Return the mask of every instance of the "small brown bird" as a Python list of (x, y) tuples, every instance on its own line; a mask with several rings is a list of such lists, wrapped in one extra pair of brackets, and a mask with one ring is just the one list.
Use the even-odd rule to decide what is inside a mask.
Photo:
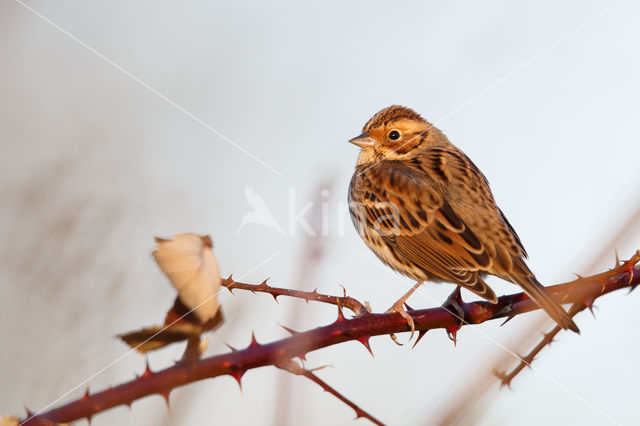
[(385, 263), (393, 269), (417, 281), (416, 285), (388, 310), (399, 312), (414, 331), (414, 323), (403, 307), (405, 301), (425, 281), (448, 281), (471, 291), (492, 303), (498, 302), (495, 293), (482, 279), (488, 273), (518, 285), (563, 328), (579, 332), (578, 328), (559, 303), (537, 280), (523, 260), (527, 254), (517, 234), (495, 202), (486, 178), (469, 158), (449, 141), (443, 133), (411, 109), (401, 106), (390, 106), (377, 113), (365, 124), (362, 134), (349, 141), (361, 148), (350, 186), (349, 205), (352, 221), (368, 247)]

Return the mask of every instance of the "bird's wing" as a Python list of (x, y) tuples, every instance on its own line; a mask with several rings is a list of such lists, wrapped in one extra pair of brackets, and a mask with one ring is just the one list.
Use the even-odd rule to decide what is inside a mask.
[(454, 212), (469, 231), (477, 237), (478, 248), (482, 248), (482, 260), (486, 254), (490, 263), (483, 263), (479, 257), (474, 258), (479, 262), (475, 266), (480, 270), (500, 277), (517, 284), (562, 327), (578, 332), (577, 326), (554, 298), (537, 280), (524, 261), (527, 254), (517, 234), (503, 213), (497, 206), (492, 195), (486, 178), (466, 155), (453, 146), (427, 149), (420, 158), (420, 170), (424, 171), (440, 184)]
[(445, 198), (440, 183), (425, 171), (400, 162), (383, 161), (363, 171), (357, 194), (351, 198), (361, 203), (357, 210), (361, 215), (367, 226), (376, 230), (391, 250), (430, 274), (463, 286), (489, 300), (495, 300), (495, 293), (480, 279), (479, 272), (489, 268), (491, 261), (483, 245)]
[(521, 258), (528, 256), (517, 234), (495, 202), (487, 180), (474, 163), (463, 153), (453, 146), (429, 149), (420, 158), (420, 167), (443, 187), (452, 208), (466, 226), (477, 238), (479, 245), (491, 260), (490, 265), (478, 264), (481, 270), (517, 283), (519, 276), (534, 276)]

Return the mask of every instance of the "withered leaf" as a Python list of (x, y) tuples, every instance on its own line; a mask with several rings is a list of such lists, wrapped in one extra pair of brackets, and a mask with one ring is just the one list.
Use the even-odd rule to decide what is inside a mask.
[(204, 323), (214, 318), (220, 307), (216, 297), (221, 287), (221, 279), (217, 262), (212, 250), (212, 244), (210, 236), (202, 236), (192, 233), (176, 234), (172, 239), (155, 238), (158, 246), (152, 253), (161, 270), (166, 274), (177, 291), (180, 299), (185, 306), (194, 311), (199, 320)]

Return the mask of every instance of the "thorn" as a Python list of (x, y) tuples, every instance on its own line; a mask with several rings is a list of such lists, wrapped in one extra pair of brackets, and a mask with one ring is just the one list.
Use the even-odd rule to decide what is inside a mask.
[(505, 372), (501, 372), (496, 369), (493, 369), (492, 372), (496, 378), (500, 380), (500, 388), (502, 388), (505, 386), (509, 387), (510, 390), (511, 388), (511, 380), (506, 376)]
[(230, 274), (228, 278), (224, 280), (224, 281), (221, 285), (225, 286), (229, 291), (232, 295), (233, 294), (233, 290), (232, 292), (234, 281), (232, 277), (232, 274)]
[(92, 420), (92, 417), (93, 416), (89, 415), (85, 417), (87, 421), (88, 425), (90, 425)]
[(413, 308), (411, 308), (406, 302), (404, 303), (405, 309), (406, 310), (413, 310)]
[(231, 373), (228, 374), (233, 377), (237, 382), (239, 386), (241, 393), (242, 391), (242, 385), (241, 380), (246, 370), (238, 370), (238, 371)]
[(223, 343), (233, 352), (237, 351), (237, 349), (226, 343)]
[(543, 338), (543, 340), (547, 341), (546, 345), (551, 346), (551, 344), (555, 342), (555, 340), (551, 337), (551, 332), (547, 333), (542, 332)]
[(292, 335), (294, 335), (299, 334), (299, 332), (287, 327), (283, 325), (278, 323), (278, 325), (288, 332)]
[(583, 279), (583, 276), (580, 275), (576, 273), (573, 274), (579, 279)]
[(29, 418), (33, 417), (34, 414), (25, 404), (23, 405), (26, 412), (26, 417)]
[(361, 409), (357, 408), (354, 408), (354, 409), (356, 413), (356, 419), (362, 418), (366, 416), (365, 415), (364, 413)]
[(83, 395), (80, 399), (80, 401), (85, 402), (89, 399), (89, 388), (87, 385), (87, 387), (84, 394)]
[(261, 346), (257, 341), (255, 338), (255, 335), (253, 331), (252, 332), (251, 341), (248, 347), (249, 348)]
[(615, 267), (619, 267), (621, 265), (617, 249), (616, 247), (615, 252)]
[(151, 376), (153, 373), (150, 369), (148, 358), (146, 360), (146, 364), (145, 369), (143, 373), (140, 377), (141, 378), (145, 378)]
[(426, 333), (428, 331), (424, 330), (420, 330), (416, 340), (413, 345), (412, 348), (413, 349)]
[[(318, 295), (319, 297), (319, 292), (318, 294), (317, 289), (316, 287), (311, 293), (311, 296), (315, 298), (317, 298)], [(310, 302), (309, 301), (309, 299), (305, 299), (306, 303)]]
[(170, 395), (170, 390), (166, 391), (157, 393), (163, 397), (166, 403), (167, 409), (169, 412), (170, 410), (170, 403), (169, 399)]
[[(267, 282), (269, 278), (267, 278), (259, 285), (254, 289), (256, 290), (263, 291), (269, 289), (269, 287), (267, 284)], [(255, 293), (255, 292), (253, 289), (252, 291)]]
[(338, 284), (343, 290), (343, 297), (347, 297), (347, 295), (346, 288), (343, 286), (339, 284)]
[(593, 308), (593, 306), (594, 298), (588, 298), (583, 301), (583, 304), (588, 308), (592, 315), (595, 320), (595, 314)]
[(460, 325), (456, 324), (457, 325), (451, 325), (446, 327), (446, 331), (451, 341), (453, 341), (454, 345), (455, 346), (456, 346), (457, 340), (457, 333), (460, 328), (461, 328)]
[(504, 325), (515, 317), (515, 315), (513, 315), (510, 313), (509, 313), (505, 320), (502, 324), (500, 324), (501, 327), (504, 326)]
[(373, 358), (374, 356), (369, 343), (370, 336), (363, 336), (356, 339), (356, 340), (363, 344), (368, 351), (371, 355)]

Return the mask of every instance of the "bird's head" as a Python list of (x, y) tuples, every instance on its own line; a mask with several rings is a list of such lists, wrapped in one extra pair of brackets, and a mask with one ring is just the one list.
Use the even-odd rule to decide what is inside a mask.
[(379, 161), (383, 159), (394, 160), (402, 160), (413, 155), (415, 150), (428, 138), (431, 131), (437, 131), (432, 125), (411, 109), (403, 106), (393, 105), (378, 112), (366, 123), (361, 134), (348, 141), (362, 148), (359, 159), (357, 164), (363, 164)]

